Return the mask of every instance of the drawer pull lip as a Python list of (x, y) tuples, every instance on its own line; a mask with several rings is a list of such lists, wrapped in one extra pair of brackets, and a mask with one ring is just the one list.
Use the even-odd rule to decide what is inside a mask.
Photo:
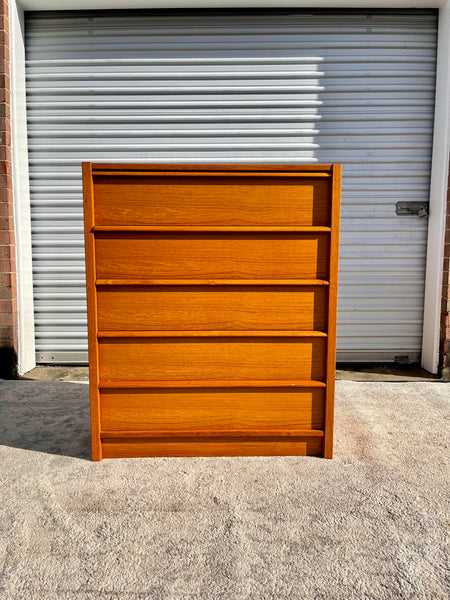
[(253, 387), (262, 388), (270, 387), (277, 388), (326, 388), (326, 383), (322, 381), (312, 380), (219, 380), (215, 381), (209, 380), (192, 380), (188, 381), (184, 380), (172, 380), (168, 381), (99, 381), (99, 389), (141, 389), (164, 388), (237, 388)]
[(168, 176), (195, 177), (237, 177), (258, 178), (265, 177), (284, 178), (288, 177), (313, 179), (314, 178), (331, 178), (331, 173), (325, 170), (319, 171), (314, 171), (303, 173), (298, 171), (290, 172), (282, 171), (274, 172), (248, 171), (244, 172), (232, 171), (222, 171), (218, 170), (212, 171), (185, 171), (181, 170), (175, 171), (169, 171), (159, 170), (140, 172), (132, 169), (126, 170), (118, 171), (94, 170), (92, 176), (105, 176), (134, 177), (138, 176), (149, 177), (164, 177)]
[(268, 286), (277, 285), (284, 286), (288, 285), (297, 286), (301, 285), (310, 286), (314, 286), (318, 285), (329, 286), (329, 281), (321, 279), (225, 279), (96, 279), (96, 285), (112, 286), (137, 285), (181, 285), (251, 285)]
[(310, 429), (294, 430), (281, 429), (277, 430), (265, 430), (261, 429), (259, 430), (162, 430), (140, 431), (101, 431), (101, 438), (174, 438), (197, 437), (207, 438), (210, 437), (324, 437), (324, 430), (308, 430)]
[(173, 337), (299, 337), (306, 338), (327, 337), (327, 333), (322, 331), (278, 330), (213, 330), (209, 331), (201, 330), (141, 330), (121, 331), (110, 330), (106, 331), (98, 331), (97, 338), (145, 338), (164, 337), (168, 338)]
[(284, 232), (311, 233), (327, 233), (331, 232), (331, 228), (327, 226), (230, 226), (179, 226), (164, 225), (158, 226), (136, 225), (99, 225), (92, 227), (91, 232), (134, 232), (138, 233), (143, 232), (181, 232), (192, 233), (196, 232), (200, 233), (219, 232), (247, 233), (258, 232), (262, 233), (267, 232), (275, 232), (280, 233)]

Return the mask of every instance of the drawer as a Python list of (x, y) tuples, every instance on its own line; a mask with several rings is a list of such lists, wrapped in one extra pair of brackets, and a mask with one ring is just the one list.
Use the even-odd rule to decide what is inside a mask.
[(116, 176), (94, 175), (95, 221), (96, 225), (174, 225), (235, 226), (330, 226), (330, 177), (321, 179), (290, 176), (249, 176), (244, 174), (234, 177), (210, 176), (194, 173), (193, 175), (165, 177), (152, 175), (128, 176)]
[(254, 380), (324, 380), (325, 374), (326, 338), (258, 337), (211, 337), (205, 338), (183, 337), (147, 338), (99, 338), (99, 359), (100, 381), (144, 381), (229, 380), (233, 381)]
[(162, 389), (102, 389), (100, 393), (101, 424), (103, 431), (141, 431), (156, 430), (163, 431), (273, 429), (299, 430), (304, 429), (323, 429), (325, 388), (198, 388)]
[(205, 456), (323, 456), (323, 438), (306, 437), (234, 438), (160, 438), (148, 440), (140, 438), (122, 439), (102, 439), (102, 458), (139, 457), (182, 457)]
[(96, 233), (95, 245), (96, 273), (99, 279), (117, 278), (132, 279), (160, 278), (175, 279), (215, 278), (220, 279), (292, 279), (297, 278), (328, 279), (329, 237), (328, 233), (294, 234), (198, 234), (140, 233), (142, 234)]
[(98, 286), (97, 304), (98, 308), (98, 325), (100, 330), (250, 330), (325, 330), (327, 326), (328, 286), (222, 286), (176, 286), (163, 286)]

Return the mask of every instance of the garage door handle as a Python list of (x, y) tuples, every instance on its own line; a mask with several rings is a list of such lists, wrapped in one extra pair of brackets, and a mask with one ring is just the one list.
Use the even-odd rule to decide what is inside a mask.
[(414, 215), (420, 218), (426, 218), (429, 214), (429, 202), (413, 201), (400, 201), (396, 203), (396, 214), (400, 216), (410, 216)]

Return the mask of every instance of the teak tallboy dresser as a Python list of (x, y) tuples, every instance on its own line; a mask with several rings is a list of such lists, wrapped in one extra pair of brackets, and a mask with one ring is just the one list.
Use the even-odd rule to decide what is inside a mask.
[(110, 457), (166, 456), (303, 455), (332, 457), (341, 165), (239, 165), (99, 164), (83, 163), (92, 441), (92, 460)]

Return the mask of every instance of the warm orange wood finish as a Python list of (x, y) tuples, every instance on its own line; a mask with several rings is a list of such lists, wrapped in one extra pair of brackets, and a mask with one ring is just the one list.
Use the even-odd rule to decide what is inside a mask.
[(143, 285), (173, 285), (205, 285), (209, 286), (220, 285), (230, 285), (234, 286), (251, 285), (275, 285), (279, 286), (294, 285), (300, 285), (313, 286), (320, 285), (329, 286), (328, 280), (312, 279), (257, 279), (259, 280), (251, 279), (242, 280), (234, 279), (169, 279), (123, 279), (96, 279), (96, 286), (105, 285), (119, 285), (123, 286), (128, 285), (136, 286)]
[(282, 234), (193, 233), (188, 235), (175, 233), (143, 233), (139, 235), (128, 233), (97, 233), (95, 246), (97, 277), (101, 279), (126, 277), (139, 279), (148, 277), (189, 279), (196, 278), (222, 278), (251, 279), (328, 278), (329, 244), (329, 234), (325, 233), (315, 234), (311, 233), (301, 234), (288, 233)]
[(100, 409), (98, 352), (96, 338), (98, 329), (97, 314), (97, 297), (95, 285), (96, 274), (95, 269), (95, 241), (91, 226), (94, 221), (94, 201), (92, 179), (92, 166), (88, 164), (83, 164), (84, 215), (85, 223), (86, 280), (88, 319), (89, 363), (90, 392), (91, 433), (92, 459), (97, 461), (102, 459), (102, 446), (100, 438)]
[(223, 378), (238, 380), (252, 379), (265, 380), (305, 379), (324, 380), (325, 373), (326, 338), (247, 338), (172, 338), (162, 337), (150, 339), (102, 338), (98, 341), (100, 364), (100, 377), (101, 381), (152, 380), (216, 380)]
[(273, 226), (330, 225), (330, 205), (328, 201), (329, 179), (275, 176), (270, 178), (258, 176), (223, 177), (219, 174), (215, 176), (200, 176), (180, 175), (176, 177), (154, 176), (149, 177), (94, 175), (96, 225), (124, 225), (128, 223), (135, 225), (201, 225)]
[(98, 286), (98, 326), (100, 330), (120, 331), (129, 329), (144, 330), (218, 330), (222, 329), (237, 330), (255, 329), (268, 330), (312, 330), (325, 331), (327, 327), (327, 300), (328, 288), (323, 286), (238, 286), (165, 286), (155, 287), (117, 286)]
[(246, 388), (259, 387), (263, 384), (265, 388), (269, 387), (288, 388), (308, 388), (313, 387), (322, 388), (326, 388), (326, 383), (322, 381), (310, 380), (294, 380), (291, 379), (287, 380), (256, 380), (198, 380), (194, 381), (190, 380), (155, 381), (151, 380), (143, 381), (99, 381), (99, 389), (148, 389), (171, 388), (234, 388), (241, 387)]
[(251, 436), (239, 438), (226, 436), (222, 438), (211, 437), (201, 438), (183, 437), (175, 438), (155, 438), (150, 440), (143, 438), (126, 439), (120, 438), (102, 440), (102, 450), (104, 458), (163, 456), (181, 457), (208, 456), (323, 456), (323, 437), (303, 437), (255, 437)]
[(125, 165), (84, 163), (83, 168), (90, 362), (92, 457), (168, 456), (305, 455), (332, 456), (340, 183), (340, 165)]
[(157, 429), (162, 430), (207, 430), (220, 429), (225, 430), (286, 429), (310, 429), (323, 430), (325, 388), (230, 388), (226, 389), (184, 388), (173, 388), (169, 389), (145, 389), (139, 390), (105, 389), (100, 392), (102, 430), (107, 431), (132, 431)]

